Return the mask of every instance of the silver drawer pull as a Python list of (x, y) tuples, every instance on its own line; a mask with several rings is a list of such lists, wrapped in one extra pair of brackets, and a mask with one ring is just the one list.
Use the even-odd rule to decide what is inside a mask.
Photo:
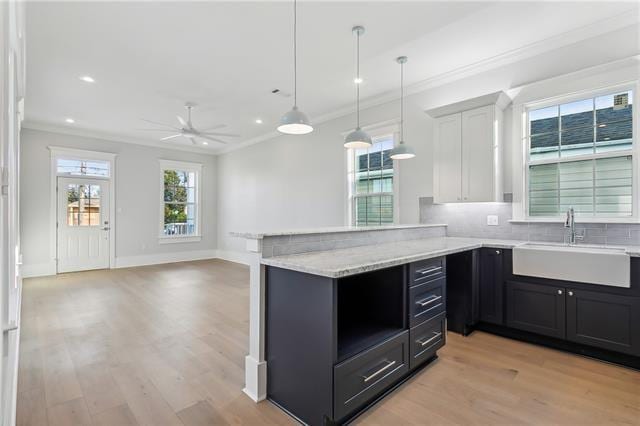
[(396, 361), (392, 361), (390, 362), (389, 362), (383, 367), (378, 370), (372, 374), (368, 376), (363, 376), (363, 379), (365, 383), (371, 380), (390, 368), (396, 364)]
[(442, 266), (438, 266), (436, 267), (430, 268), (426, 270), (421, 271), (417, 271), (422, 275), (426, 275), (435, 272), (440, 271), (442, 268)]
[(431, 295), (431, 296), (416, 302), (416, 304), (422, 306), (420, 307), (424, 307), (442, 298), (442, 296), (435, 295)]
[(434, 336), (424, 341), (420, 340), (417, 340), (417, 344), (418, 343), (423, 347), (427, 345), (433, 341), (439, 338), (443, 334), (440, 332), (433, 332)]

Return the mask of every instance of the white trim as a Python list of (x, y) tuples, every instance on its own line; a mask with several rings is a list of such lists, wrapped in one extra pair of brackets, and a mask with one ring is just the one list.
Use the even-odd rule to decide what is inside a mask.
[(217, 251), (214, 249), (209, 249), (207, 250), (201, 250), (152, 254), (117, 257), (116, 260), (115, 268), (124, 268), (140, 266), (160, 264), (212, 259), (217, 258)]
[(28, 120), (22, 125), (25, 129), (90, 138), (112, 142), (124, 143), (173, 150), (193, 152), (215, 156), (217, 152), (212, 152), (208, 149), (198, 147), (191, 144), (187, 145), (178, 145), (159, 141), (140, 139), (89, 129), (59, 125), (37, 121)]
[(184, 243), (201, 242), (201, 235), (187, 235), (185, 236), (162, 236), (158, 237), (158, 244), (175, 244)]
[(57, 173), (57, 158), (65, 158), (84, 159), (108, 161), (110, 170), (110, 177), (76, 176), (79, 178), (110, 180), (109, 191), (109, 267), (113, 268), (116, 261), (116, 177), (116, 160), (117, 154), (108, 152), (84, 150), (57, 146), (49, 146), (50, 156), (50, 204), (49, 221), (50, 233), (49, 250), (51, 262), (57, 267), (57, 216), (58, 212), (57, 199), (57, 191), (58, 177), (70, 177), (69, 175)]
[[(548, 221), (555, 222), (561, 220), (557, 217), (543, 217), (529, 216), (528, 177), (528, 165), (547, 164), (631, 155), (633, 163), (632, 216), (620, 217), (584, 216), (579, 219), (587, 223), (640, 223), (640, 172), (638, 172), (640, 163), (640, 144), (638, 140), (640, 133), (640, 114), (635, 106), (633, 112), (633, 144), (630, 150), (618, 151), (547, 160), (529, 161), (529, 144), (528, 111), (534, 109), (605, 95), (620, 91), (633, 91), (633, 103), (637, 106), (640, 102), (640, 80), (614, 81), (609, 84), (599, 84), (594, 87), (577, 90), (567, 93), (548, 96), (542, 99), (521, 101), (513, 104), (513, 152), (512, 165), (513, 197), (512, 220), (516, 222), (543, 222)], [(565, 75), (554, 79), (566, 77), (570, 75)], [(545, 91), (544, 87), (540, 90)]]
[[(189, 243), (201, 241), (201, 229), (202, 191), (200, 187), (203, 181), (202, 176), (203, 165), (200, 163), (179, 161), (163, 159), (159, 159), (159, 198), (160, 202), (159, 207), (159, 218), (158, 241), (161, 244), (174, 243)], [(195, 207), (196, 213), (195, 222), (195, 234), (182, 236), (164, 236), (164, 208), (165, 204), (164, 195), (164, 170), (177, 170), (195, 173)]]
[(217, 250), (216, 258), (223, 260), (238, 263), (249, 266), (253, 256), (245, 251)]
[(21, 274), (23, 278), (27, 278), (56, 275), (56, 265), (55, 261), (50, 262), (33, 264), (23, 264)]

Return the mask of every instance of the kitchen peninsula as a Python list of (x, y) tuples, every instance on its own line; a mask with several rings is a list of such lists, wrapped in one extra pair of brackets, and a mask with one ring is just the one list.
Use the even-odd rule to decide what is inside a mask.
[[(518, 329), (519, 333), (533, 332), (557, 338), (566, 336), (564, 320), (549, 334), (542, 326), (566, 314), (556, 310), (550, 319), (548, 302), (558, 306), (558, 287), (562, 282), (530, 277), (524, 283), (514, 282), (511, 287), (519, 291), (507, 295), (522, 313), (504, 313), (505, 281), (512, 278), (512, 249), (525, 246), (525, 241), (446, 237), (446, 225), (409, 225), (377, 228), (333, 228), (305, 231), (235, 234), (247, 239), (247, 248), (254, 256), (251, 262), (251, 297), (250, 352), (246, 360), (246, 393), (256, 400), (268, 398), (302, 422), (309, 424), (343, 423), (358, 415), (436, 358), (437, 352), (446, 342), (446, 328), (466, 335), (477, 322), (504, 328), (490, 331), (498, 332)], [(640, 293), (634, 278), (638, 264), (634, 258), (631, 264), (632, 285), (628, 288), (609, 288), (607, 296), (616, 299), (601, 312), (615, 321), (636, 315)], [(613, 349), (619, 357), (612, 361), (634, 365), (638, 354), (638, 326), (622, 331), (623, 338), (607, 346), (603, 353), (584, 353), (609, 359)], [(547, 294), (554, 298), (536, 300), (536, 306), (527, 306), (531, 295)], [(594, 285), (572, 283), (572, 291), (593, 290)], [(621, 254), (628, 256), (638, 255), (637, 249), (629, 248)], [(599, 337), (594, 335), (593, 340), (579, 343), (594, 344)], [(523, 285), (538, 286), (528, 294), (529, 288)], [(582, 347), (566, 348), (577, 352)]]

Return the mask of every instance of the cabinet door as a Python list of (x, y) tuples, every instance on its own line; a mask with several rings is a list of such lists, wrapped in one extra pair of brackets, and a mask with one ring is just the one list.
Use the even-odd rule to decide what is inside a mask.
[(564, 288), (520, 282), (508, 281), (505, 283), (506, 289), (506, 295), (507, 325), (510, 327), (544, 335), (560, 338), (565, 338), (565, 292)]
[(634, 355), (640, 355), (640, 298), (589, 291), (567, 289), (567, 338), (572, 341), (602, 348)]
[(503, 324), (503, 272), (502, 250), (498, 249), (482, 248), (480, 252), (479, 296), (479, 316), (481, 321), (497, 324)]
[(488, 106), (462, 112), (462, 202), (495, 201), (494, 181), (495, 163), (494, 154), (496, 147), (494, 139), (494, 106)]
[(434, 200), (436, 203), (457, 202), (461, 201), (461, 182), (462, 174), (461, 147), (462, 141), (461, 118), (461, 114), (459, 113), (437, 119), (435, 123), (434, 160)]

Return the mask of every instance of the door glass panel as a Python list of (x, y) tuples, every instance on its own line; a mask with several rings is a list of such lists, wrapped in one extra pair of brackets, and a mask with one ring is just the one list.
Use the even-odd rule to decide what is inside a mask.
[(89, 226), (100, 226), (100, 203), (101, 189), (99, 185), (68, 184), (66, 188), (67, 208), (67, 225), (73, 227), (80, 226), (84, 227)]

